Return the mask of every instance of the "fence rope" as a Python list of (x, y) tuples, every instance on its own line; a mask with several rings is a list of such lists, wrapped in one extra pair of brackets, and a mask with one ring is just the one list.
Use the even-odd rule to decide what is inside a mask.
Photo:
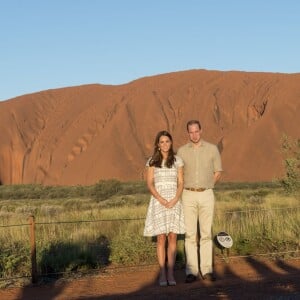
[[(142, 217), (138, 218), (133, 218), (113, 219), (108, 219), (88, 220), (67, 221), (47, 222), (37, 222), (34, 224), (39, 225), (44, 225), (63, 224), (69, 224), (84, 223), (103, 222), (107, 222), (120, 221), (118, 222), (125, 221), (134, 221), (145, 220), (145, 217)], [(245, 210), (225, 211), (221, 213), (224, 214), (234, 214), (238, 213), (259, 212), (263, 211), (284, 210), (295, 210), (300, 209), (300, 205), (298, 208), (298, 206), (296, 207), (276, 208), (265, 209)], [(14, 227), (29, 226), (29, 224), (25, 223), (22, 224), (2, 225), (0, 225), (0, 228)]]
[(263, 209), (256, 209), (242, 210), (230, 211), (226, 211), (222, 213), (226, 214), (240, 213), (255, 212), (267, 211), (280, 210), (295, 210), (300, 209), (300, 207), (296, 206), (296, 207), (277, 208)]

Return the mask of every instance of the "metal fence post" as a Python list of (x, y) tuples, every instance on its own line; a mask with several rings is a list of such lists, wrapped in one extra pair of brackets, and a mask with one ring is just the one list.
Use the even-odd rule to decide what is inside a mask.
[(34, 216), (30, 216), (29, 218), (30, 232), (30, 239), (31, 257), (31, 271), (32, 283), (37, 283), (38, 279), (37, 272), (36, 251), (35, 229), (35, 220)]

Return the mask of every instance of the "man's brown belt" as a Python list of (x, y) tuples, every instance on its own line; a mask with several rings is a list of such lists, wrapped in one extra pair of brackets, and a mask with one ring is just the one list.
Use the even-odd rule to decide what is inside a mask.
[(191, 191), (200, 192), (202, 192), (206, 190), (206, 188), (191, 188), (185, 187), (184, 189)]

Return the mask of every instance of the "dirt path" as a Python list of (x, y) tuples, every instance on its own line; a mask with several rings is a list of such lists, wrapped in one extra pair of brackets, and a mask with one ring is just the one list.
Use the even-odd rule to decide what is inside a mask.
[(159, 287), (157, 284), (157, 276), (158, 270), (156, 266), (141, 267), (113, 270), (108, 269), (105, 273), (101, 273), (83, 278), (70, 280), (59, 280), (54, 283), (16, 288), (9, 288), (0, 290), (0, 300), (34, 300), (99, 299), (181, 299), (264, 299), (300, 299), (300, 258), (287, 261), (275, 260), (277, 261), (266, 260), (247, 257), (249, 258), (232, 258), (227, 263), (220, 259), (215, 265), (215, 269), (218, 279), (215, 283), (207, 283), (201, 280), (195, 282), (191, 284), (184, 283), (185, 277), (184, 270), (176, 270), (175, 274), (177, 282), (176, 287)]

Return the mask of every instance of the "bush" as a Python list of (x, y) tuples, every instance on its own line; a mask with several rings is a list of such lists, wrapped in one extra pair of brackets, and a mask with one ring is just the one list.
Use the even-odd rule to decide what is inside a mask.
[(121, 183), (117, 180), (113, 180), (100, 180), (94, 187), (91, 192), (91, 197), (99, 201), (107, 199), (112, 196), (116, 194), (120, 191), (121, 187)]
[(152, 262), (156, 262), (156, 252), (154, 248), (156, 245), (150, 240), (146, 238), (141, 235), (130, 232), (126, 232), (119, 235), (114, 238), (111, 243), (111, 251), (110, 260), (112, 263), (119, 264), (130, 265), (134, 264), (135, 265)]
[(16, 275), (14, 274), (22, 275), (24, 276), (29, 275), (30, 266), (30, 262), (28, 254), (29, 250), (27, 249), (22, 245), (18, 243), (14, 243), (8, 248), (0, 248), (0, 278), (11, 277)]
[(282, 139), (282, 150), (284, 157), (285, 176), (279, 181), (287, 194), (294, 194), (299, 193), (300, 189), (300, 139), (294, 140), (286, 135), (284, 135)]

